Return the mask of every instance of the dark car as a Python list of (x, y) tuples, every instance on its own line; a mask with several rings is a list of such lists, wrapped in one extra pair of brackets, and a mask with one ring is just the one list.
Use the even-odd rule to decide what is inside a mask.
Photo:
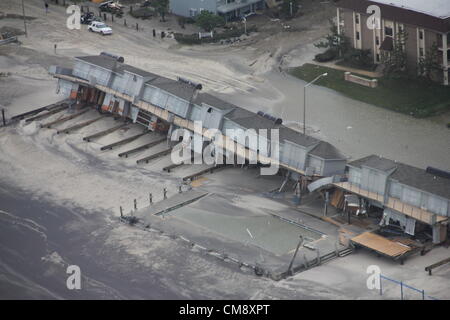
[(87, 12), (82, 15), (80, 19), (81, 24), (89, 24), (93, 21), (97, 21), (99, 20), (98, 16), (97, 18), (93, 12)]

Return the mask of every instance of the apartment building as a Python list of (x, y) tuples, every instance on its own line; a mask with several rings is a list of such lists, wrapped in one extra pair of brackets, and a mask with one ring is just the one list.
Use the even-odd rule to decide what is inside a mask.
[[(435, 43), (438, 48), (438, 59), (443, 71), (436, 75), (441, 84), (449, 85), (450, 47), (450, 0), (444, 0), (351, 0), (340, 0), (336, 2), (337, 10), (338, 32), (343, 33), (349, 37), (354, 48), (371, 50), (374, 63), (379, 64), (382, 59), (382, 53), (387, 54), (392, 52), (396, 35), (403, 30), (408, 34), (405, 45), (405, 49), (409, 66), (416, 67), (419, 61), (427, 55)], [(378, 6), (380, 16), (379, 23), (373, 24), (374, 10), (371, 6)]]

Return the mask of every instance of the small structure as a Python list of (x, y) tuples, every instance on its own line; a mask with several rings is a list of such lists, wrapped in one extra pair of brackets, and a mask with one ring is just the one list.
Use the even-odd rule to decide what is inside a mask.
[(359, 76), (353, 75), (349, 72), (345, 72), (344, 76), (345, 80), (351, 82), (368, 87), (372, 88), (376, 88), (378, 85), (378, 80), (376, 79), (367, 79)]
[(381, 226), (393, 224), (398, 225), (405, 234), (415, 236), (418, 230), (432, 234), (432, 243), (437, 244), (444, 242), (447, 238), (447, 226), (450, 213), (450, 179), (443, 175), (432, 174), (425, 170), (374, 155), (350, 162), (347, 166), (348, 170), (348, 181), (333, 183), (337, 187), (348, 193), (356, 195), (367, 205), (378, 208), (382, 211)]

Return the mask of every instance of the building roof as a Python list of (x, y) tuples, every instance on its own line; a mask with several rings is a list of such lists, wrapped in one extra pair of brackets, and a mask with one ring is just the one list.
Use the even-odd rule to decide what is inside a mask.
[[(246, 129), (279, 129), (279, 136), (281, 143), (285, 140), (304, 147), (314, 147), (310, 154), (326, 159), (345, 159), (345, 157), (332, 145), (301, 133), (283, 125), (277, 124), (272, 120), (247, 110), (218, 98), (208, 93), (198, 92), (192, 102), (198, 105), (205, 104), (220, 110), (224, 112), (226, 118), (236, 123)], [(187, 101), (191, 101), (195, 91), (194, 87), (186, 83), (161, 76), (140, 69), (117, 61), (113, 56), (102, 55), (92, 56), (76, 57), (78, 59), (86, 62), (112, 71), (121, 74), (126, 71), (149, 79), (145, 83), (165, 91)]]
[(390, 176), (390, 178), (399, 182), (405, 185), (410, 186), (423, 191), (443, 197), (443, 198), (450, 199), (450, 179), (434, 175), (425, 170), (378, 156), (374, 155), (371, 155), (364, 158), (359, 159), (349, 163), (350, 166), (358, 167), (365, 166), (383, 171), (387, 173), (394, 170)]
[(450, 1), (446, 0), (371, 0), (378, 3), (384, 4), (401, 8), (422, 13), (439, 18), (444, 19), (450, 17)]
[(425, 28), (436, 31), (445, 33), (450, 32), (450, 1), (446, 0), (338, 0), (336, 5), (339, 7), (354, 10), (361, 13), (366, 14), (368, 6), (373, 5), (379, 6), (381, 10), (381, 15), (383, 19), (391, 20)]
[(329, 143), (324, 141), (320, 141), (318, 145), (312, 150), (311, 150), (310, 154), (324, 159), (333, 160), (341, 160), (345, 159), (345, 158), (339, 150)]
[(76, 59), (81, 60), (90, 64), (96, 65), (109, 70), (113, 70), (116, 68), (117, 64), (117, 59), (115, 59), (111, 57), (102, 55), (96, 55), (94, 56), (86, 56), (76, 57)]

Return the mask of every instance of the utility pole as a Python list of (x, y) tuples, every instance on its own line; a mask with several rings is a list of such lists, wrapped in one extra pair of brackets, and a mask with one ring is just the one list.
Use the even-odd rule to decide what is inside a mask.
[(293, 5), (291, 0), (290, 5), (290, 14), (292, 18), (293, 15)]
[(24, 0), (22, 0), (22, 9), (23, 13), (24, 29), (25, 34), (26, 38), (28, 36), (27, 33), (27, 29), (26, 22), (25, 13)]
[(301, 234), (299, 237), (299, 241), (295, 251), (292, 259), (289, 265), (288, 269), (288, 273), (289, 275), (293, 275), (292, 268), (299, 249), (303, 243), (303, 237)]

